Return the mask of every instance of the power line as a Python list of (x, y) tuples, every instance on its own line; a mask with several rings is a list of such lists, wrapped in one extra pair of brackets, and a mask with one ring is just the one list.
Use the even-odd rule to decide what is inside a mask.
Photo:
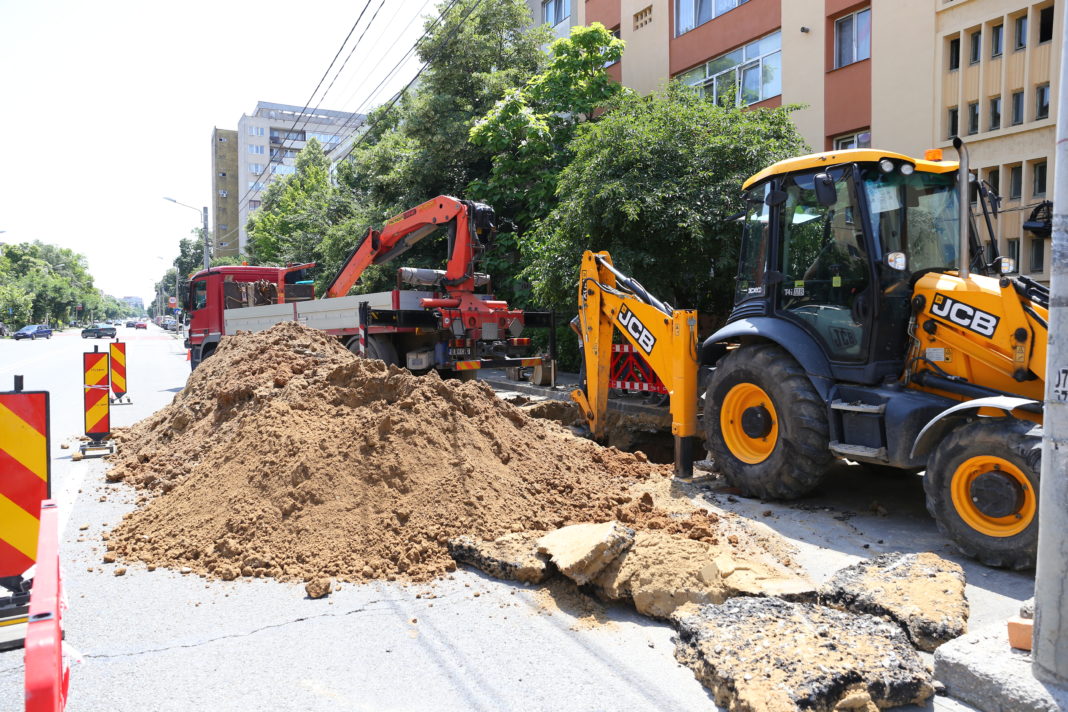
[(371, 0), (366, 0), (357, 18), (325, 71), (301, 111), (286, 131), (286, 136), (280, 144), (277, 154), (273, 153), (269, 155), (267, 165), (254, 178), (251, 186), (248, 186), (244, 194), (238, 201), (238, 209), (239, 221), (241, 208), (265, 174), (271, 167), (275, 161), (277, 156), (283, 156), (289, 136), (294, 130), (297, 124), (305, 114), (325, 80), (353, 34), (371, 3)]
[[(482, 4), (483, 0), (478, 0), (457, 24), (439, 47), (437, 52), (425, 62), (415, 75), (402, 90), (395, 95), (381, 115), (386, 116), (397, 102), (418, 79), (431, 63), (437, 59), (448, 46), (460, 27), (464, 25), (469, 16)], [(360, 137), (350, 148), (344, 158), (350, 156), (369, 134), (376, 124), (383, 119), (380, 119), (369, 126)], [(449, 8), (450, 10), (459, 0), (453, 0)], [(445, 13), (441, 13), (443, 21)]]

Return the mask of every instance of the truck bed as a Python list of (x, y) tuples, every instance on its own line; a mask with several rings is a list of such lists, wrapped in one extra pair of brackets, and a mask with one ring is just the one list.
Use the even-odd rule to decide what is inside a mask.
[(433, 297), (435, 292), (408, 290), (391, 290), (383, 292), (341, 297), (224, 310), (224, 327), (227, 334), (242, 330), (255, 332), (267, 329), (276, 324), (287, 321), (298, 321), (307, 326), (326, 331), (355, 330), (359, 324), (358, 312), (361, 302), (367, 302), (372, 309), (393, 309), (420, 310), (420, 299)]

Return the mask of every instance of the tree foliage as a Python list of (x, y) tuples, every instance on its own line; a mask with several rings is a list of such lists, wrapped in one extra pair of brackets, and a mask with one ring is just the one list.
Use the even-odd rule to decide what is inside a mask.
[(28, 323), (46, 323), (59, 326), (80, 319), (97, 318), (115, 318), (135, 313), (132, 308), (95, 288), (84, 256), (70, 249), (36, 241), (32, 243), (6, 244), (0, 245), (0, 319), (10, 327), (18, 328)]
[(599, 121), (579, 126), (570, 148), (573, 157), (560, 176), (554, 208), (521, 240), (525, 271), (540, 302), (562, 308), (575, 308), (577, 271), (583, 249), (609, 250), (617, 266), (643, 283), (654, 294), (680, 308), (696, 308), (706, 313), (721, 314), (728, 308), (740, 235), (738, 224), (728, 219), (744, 208), (740, 188), (745, 179), (773, 162), (802, 152), (806, 146), (789, 118), (791, 108), (746, 110), (717, 104), (680, 85), (672, 83), (664, 92), (644, 97), (622, 94)]
[(471, 190), (513, 219), (520, 231), (536, 219), (544, 217), (553, 202), (558, 175), (570, 158), (568, 147), (577, 126), (594, 118), (596, 110), (607, 105), (624, 89), (607, 75), (604, 67), (621, 59), (625, 45), (598, 22), (588, 26), (573, 26), (569, 37), (556, 40), (551, 45), (548, 66), (520, 88), (513, 89), (476, 123), (470, 131), (470, 142), (493, 153), (489, 178), (472, 180)]

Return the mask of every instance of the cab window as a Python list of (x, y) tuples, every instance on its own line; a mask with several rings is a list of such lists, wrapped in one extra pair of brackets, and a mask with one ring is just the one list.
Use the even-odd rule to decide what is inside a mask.
[(735, 303), (754, 298), (765, 297), (766, 255), (769, 243), (770, 209), (765, 200), (772, 185), (768, 182), (749, 191), (746, 195), (747, 206), (739, 255), (739, 264), (735, 298)]
[(204, 308), (207, 304), (207, 284), (206, 280), (198, 280), (193, 283), (191, 297), (191, 310), (196, 311)]

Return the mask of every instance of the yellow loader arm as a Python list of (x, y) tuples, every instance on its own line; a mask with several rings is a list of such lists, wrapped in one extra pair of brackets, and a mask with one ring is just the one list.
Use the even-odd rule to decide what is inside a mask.
[(697, 440), (697, 314), (695, 310), (674, 310), (648, 294), (640, 284), (613, 268), (609, 253), (586, 251), (583, 256), (578, 289), (579, 330), (586, 373), (584, 388), (573, 390), (570, 397), (579, 405), (594, 437), (598, 440), (604, 436), (612, 352), (613, 329), (618, 329), (643, 357), (668, 389), (675, 447), (675, 470), (678, 477), (692, 477), (694, 447)]

